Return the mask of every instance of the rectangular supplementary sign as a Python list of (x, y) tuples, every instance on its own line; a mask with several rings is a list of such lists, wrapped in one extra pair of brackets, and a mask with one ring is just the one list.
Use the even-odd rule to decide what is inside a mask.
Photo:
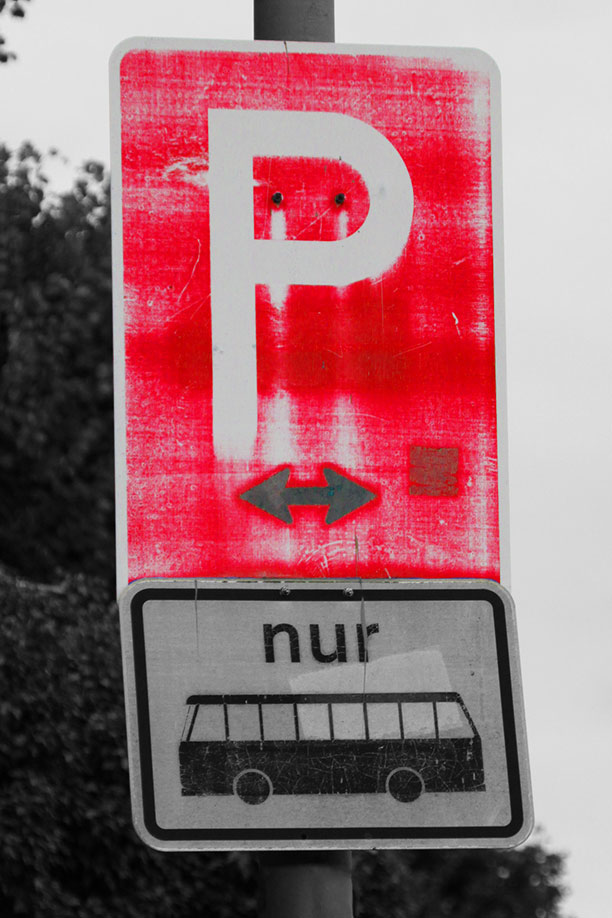
[(508, 584), (499, 83), (496, 67), (486, 55), (472, 50), (275, 43), (200, 42), (140, 39), (120, 45), (112, 60), (112, 121), (118, 555), (119, 585), (144, 577), (348, 577), (399, 577), (485, 577)]
[(492, 581), (220, 581), (202, 580), (145, 580), (131, 584), (120, 600), (134, 822), (144, 841), (161, 849), (380, 847), (510, 847), (525, 839), (533, 823), (514, 612), (509, 593)]

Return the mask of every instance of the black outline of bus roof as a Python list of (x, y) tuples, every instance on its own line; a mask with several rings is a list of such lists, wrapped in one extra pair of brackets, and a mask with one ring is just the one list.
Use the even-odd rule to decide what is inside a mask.
[(187, 697), (186, 704), (255, 703), (275, 704), (288, 703), (310, 704), (317, 703), (337, 703), (341, 701), (346, 703), (425, 702), (458, 702), (468, 717), (472, 726), (476, 729), (459, 693), (448, 690), (448, 692), (377, 692), (353, 693), (251, 693), (195, 694)]

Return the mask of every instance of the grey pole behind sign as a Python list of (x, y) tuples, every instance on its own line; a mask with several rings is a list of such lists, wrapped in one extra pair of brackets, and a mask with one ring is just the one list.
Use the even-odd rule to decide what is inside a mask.
[(260, 872), (260, 918), (352, 918), (352, 890), (351, 853), (346, 851), (316, 851), (290, 852), (283, 851), (261, 854), (259, 858)]
[(254, 39), (268, 40), (334, 42), (334, 0), (254, 0)]
[[(352, 918), (352, 892), (351, 853), (347, 851), (316, 851), (307, 852), (274, 852), (260, 855), (261, 918)], [(256, 40), (307, 41), (334, 42), (334, 0), (254, 0), (254, 36)]]

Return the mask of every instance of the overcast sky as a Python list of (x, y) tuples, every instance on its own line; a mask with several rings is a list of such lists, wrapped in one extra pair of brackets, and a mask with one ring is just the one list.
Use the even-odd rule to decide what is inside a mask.
[[(571, 894), (564, 909), (576, 918), (601, 918), (610, 912), (609, 842), (612, 670), (608, 661), (612, 635), (610, 599), (612, 431), (610, 422), (612, 301), (609, 265), (612, 253), (612, 54), (612, 5), (604, 0), (412, 0), (335, 0), (337, 42), (480, 47), (494, 57), (502, 73), (503, 145), (510, 475), (512, 591), (517, 606), (536, 814), (548, 845), (568, 853)], [(34, 0), (24, 21), (0, 20), (19, 61), (0, 68), (2, 125), (0, 139), (13, 146), (28, 138), (40, 148), (58, 147), (73, 164), (87, 158), (109, 161), (107, 60), (117, 42), (132, 35), (243, 39), (252, 38), (251, 0), (170, 2), (154, 0)]]

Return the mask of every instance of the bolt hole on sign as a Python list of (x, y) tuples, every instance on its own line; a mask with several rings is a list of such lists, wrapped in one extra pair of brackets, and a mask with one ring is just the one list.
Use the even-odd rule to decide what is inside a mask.
[(502, 287), (499, 78), (489, 57), (473, 50), (389, 48), (266, 42), (242, 43), (137, 39), (120, 45), (112, 59), (113, 185), (119, 586), (142, 577), (481, 577), (508, 583)]

